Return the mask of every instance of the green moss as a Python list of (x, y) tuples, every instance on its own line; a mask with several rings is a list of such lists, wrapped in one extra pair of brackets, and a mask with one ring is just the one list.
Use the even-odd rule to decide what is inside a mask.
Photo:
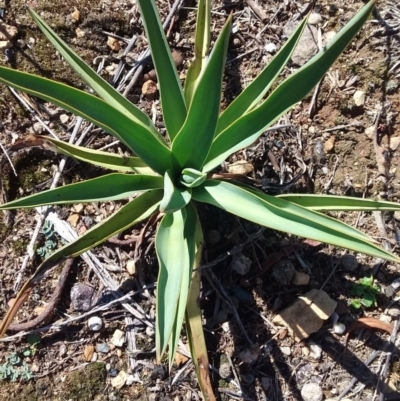
[(73, 372), (68, 373), (62, 387), (62, 391), (60, 395), (60, 399), (65, 399), (73, 401), (84, 401), (93, 399), (100, 400), (104, 398), (98, 398), (104, 391), (105, 387), (106, 371), (104, 363), (97, 362), (88, 365), (84, 368)]

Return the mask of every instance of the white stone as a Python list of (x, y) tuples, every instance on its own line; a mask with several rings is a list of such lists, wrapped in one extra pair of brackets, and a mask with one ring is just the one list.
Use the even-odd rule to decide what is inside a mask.
[(318, 360), (321, 358), (322, 354), (322, 347), (317, 344), (314, 344), (310, 345), (310, 347), (311, 352), (310, 353), (310, 357), (316, 360)]
[(304, 401), (322, 401), (323, 397), (323, 393), (322, 390), (318, 384), (314, 383), (306, 383), (301, 390), (301, 395)]
[(353, 97), (355, 105), (359, 107), (364, 105), (366, 97), (365, 91), (359, 90), (354, 93)]
[(61, 114), (63, 115), (60, 115), (60, 120), (62, 124), (67, 124), (69, 120), (69, 116), (65, 114)]
[(264, 50), (267, 52), (272, 54), (276, 52), (277, 48), (277, 46), (273, 43), (268, 43), (264, 46)]
[(312, 12), (309, 17), (307, 22), (312, 25), (318, 25), (322, 20), (322, 16), (318, 13)]
[(89, 318), (88, 323), (89, 330), (93, 331), (94, 332), (100, 331), (103, 325), (102, 319), (100, 317), (96, 316), (93, 316)]
[(339, 335), (343, 334), (346, 330), (346, 326), (343, 323), (337, 322), (333, 325), (333, 330), (335, 334), (339, 334)]
[(122, 347), (125, 341), (125, 333), (122, 331), (118, 329), (113, 333), (113, 335), (111, 341), (116, 347)]
[(284, 347), (280, 347), (281, 352), (285, 355), (290, 356), (291, 354), (291, 347), (287, 346), (282, 346)]
[(111, 383), (114, 388), (121, 389), (125, 384), (127, 380), (129, 375), (125, 371), (121, 370), (117, 376), (112, 379), (111, 378)]

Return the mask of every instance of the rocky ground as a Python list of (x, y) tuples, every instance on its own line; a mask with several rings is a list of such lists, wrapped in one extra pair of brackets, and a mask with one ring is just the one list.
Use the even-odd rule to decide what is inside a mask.
[[(208, 206), (200, 209), (206, 240), (204, 263), (210, 265), (204, 278), (201, 302), (215, 393), (220, 400), (373, 400), (400, 399), (400, 364), (397, 338), (399, 269), (397, 265), (258, 227)], [(0, 339), (0, 399), (26, 400), (200, 400), (192, 362), (185, 353), (186, 337), (182, 332), (183, 345), (171, 373), (166, 365), (156, 365), (154, 347), (154, 283), (158, 274), (153, 245), (154, 226), (146, 225), (124, 233), (124, 240), (144, 233), (143, 240), (119, 245), (108, 243), (93, 250), (93, 255), (75, 262), (52, 323)], [(400, 8), (394, 1), (382, 0), (370, 20), (314, 91), (278, 122), (282, 127), (263, 135), (257, 143), (228, 160), (225, 168), (230, 172), (242, 172), (259, 180), (266, 193), (312, 192), (398, 200), (400, 187), (399, 148)], [(37, 1), (32, 6), (85, 61), (124, 91), (132, 80), (132, 71), (147, 45), (135, 0)], [(279, 49), (309, 4), (303, 1), (213, 1), (213, 40), (230, 10), (234, 12), (235, 25), (230, 44), (225, 77), (224, 107), (255, 77)], [(95, 204), (55, 207), (53, 223), (42, 222), (37, 211), (18, 211), (0, 221), (0, 313), (4, 314), (15, 293), (47, 254), (63, 243), (57, 223), (64, 220), (78, 233), (109, 215), (122, 203)], [(108, 135), (56, 107), (2, 86), (0, 92), (0, 143), (4, 151), (27, 134), (51, 132), (67, 142), (75, 130), (86, 146), (123, 151)], [(10, 0), (0, 4), (0, 15), (6, 35), (0, 42), (2, 65), (41, 75), (85, 90), (85, 84), (76, 76), (31, 21), (22, 0)], [(12, 163), (2, 163), (3, 199), (11, 200), (50, 187), (62, 161), (56, 154), (39, 149), (13, 154)], [(330, 2), (325, 0), (317, 1), (304, 36), (282, 78), (298, 68), (353, 16), (363, 3), (359, 0)], [(196, 1), (184, 0), (166, 29), (183, 80), (192, 56)], [(369, 234), (390, 250), (398, 252), (400, 218), (397, 214), (367, 213), (330, 213)], [(16, 319), (24, 323), (42, 312), (54, 291), (61, 269), (57, 269), (35, 291)], [(130, 100), (161, 122), (157, 95), (142, 86), (149, 76), (140, 75), (126, 94)], [(102, 170), (67, 160), (57, 185), (104, 174)], [(157, 2), (165, 21), (173, 1), (161, 0)], [(362, 327), (353, 324), (359, 317), (368, 318)], [(319, 306), (310, 316), (310, 301)], [(143, 72), (151, 74), (152, 64), (147, 63)]]

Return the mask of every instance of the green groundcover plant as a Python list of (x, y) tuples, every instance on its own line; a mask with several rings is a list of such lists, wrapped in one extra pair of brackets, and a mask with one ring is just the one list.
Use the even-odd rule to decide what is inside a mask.
[[(156, 312), (156, 354), (159, 361), (168, 349), (168, 361), (172, 364), (184, 319), (187, 334), (201, 389), (206, 399), (214, 399), (208, 373), (208, 361), (198, 301), (201, 273), (200, 264), (203, 239), (201, 225), (195, 208), (198, 203), (204, 202), (258, 224), (293, 235), (312, 239), (396, 262), (400, 259), (378, 246), (375, 241), (357, 229), (324, 215), (323, 211), (386, 210), (400, 210), (399, 204), (339, 196), (293, 195), (271, 196), (220, 174), (217, 180), (213, 172), (232, 154), (250, 145), (275, 121), (311, 91), (358, 32), (371, 13), (375, 2), (370, 0), (355, 16), (317, 55), (272, 90), (272, 85), (289, 60), (307, 22), (303, 20), (274, 58), (251, 84), (222, 112), (220, 108), (223, 75), (232, 24), (232, 14), (228, 18), (209, 53), (211, 0), (199, 0), (195, 39), (195, 57), (189, 68), (183, 88), (180, 82), (154, 0), (137, 0), (141, 13), (159, 83), (160, 100), (166, 131), (165, 137), (159, 133), (149, 117), (126, 99), (82, 61), (31, 8), (29, 12), (36, 23), (62, 56), (98, 96), (50, 80), (0, 66), (0, 82), (53, 103), (93, 123), (116, 138), (133, 152), (131, 158), (73, 145), (48, 137), (36, 136), (30, 141), (47, 149), (114, 171), (107, 175), (35, 194), (0, 205), (1, 210), (86, 202), (109, 201), (133, 198), (113, 214), (70, 243), (52, 253), (38, 268), (19, 293), (15, 305), (22, 302), (47, 271), (68, 257), (75, 257), (158, 212), (162, 217), (157, 229), (155, 245), (159, 263)], [(16, 312), (12, 307), (3, 321), (0, 331), (4, 333)]]

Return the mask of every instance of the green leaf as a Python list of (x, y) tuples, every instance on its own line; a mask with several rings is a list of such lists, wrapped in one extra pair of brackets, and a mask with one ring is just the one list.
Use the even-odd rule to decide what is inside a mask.
[(149, 42), (150, 49), (159, 84), (160, 95), (165, 125), (169, 136), (172, 141), (180, 130), (186, 118), (186, 106), (181, 85), (166, 37), (155, 4), (154, 0), (137, 0), (142, 16), (142, 20)]
[(150, 167), (159, 174), (163, 175), (167, 168), (171, 168), (172, 160), (170, 151), (163, 142), (160, 137), (154, 134), (141, 124), (136, 124), (124, 114), (117, 110), (100, 99), (87, 93), (63, 84), (40, 77), (3, 67), (0, 67), (0, 82), (22, 91), (38, 97), (57, 105), (91, 122), (100, 127), (122, 142), (131, 149)]
[(229, 126), (215, 138), (202, 171), (208, 172), (220, 164), (233, 153), (252, 144), (263, 132), (269, 126), (294, 105), (305, 97), (322, 78), (357, 33), (368, 18), (370, 13), (374, 7), (376, 1), (369, 1), (356, 15), (322, 50), (307, 63), (284, 81), (261, 105), (244, 115)]
[(372, 210), (396, 211), (400, 210), (400, 204), (394, 202), (382, 201), (343, 196), (321, 195), (315, 195), (307, 194), (303, 195), (288, 194), (284, 195), (278, 195), (278, 197), (299, 205), (306, 208), (319, 211), (374, 211)]
[(164, 176), (164, 196), (161, 202), (160, 207), (160, 212), (165, 213), (172, 213), (177, 211), (181, 209), (189, 203), (191, 199), (191, 194), (190, 189), (184, 190), (179, 188), (174, 185), (170, 175), (170, 171), (167, 171)]
[(232, 14), (225, 24), (222, 31), (215, 44), (204, 71), (201, 76), (194, 93), (192, 102), (189, 109), (187, 118), (181, 130), (173, 141), (172, 148), (172, 152), (182, 169), (186, 168), (201, 169), (209, 151), (214, 135), (220, 109), (221, 94), (222, 88), (222, 80), (225, 63), (228, 44), (232, 21)]
[(254, 108), (265, 95), (271, 87), (277, 77), (281, 72), (288, 62), (303, 32), (307, 22), (307, 17), (301, 22), (284, 45), (272, 60), (252, 82), (249, 86), (246, 87), (222, 113), (219, 118), (216, 133), (219, 134), (235, 121)]
[(9, 210), (21, 208), (31, 208), (46, 205), (50, 205), (74, 203), (117, 200), (126, 198), (140, 191), (163, 188), (163, 178), (158, 176), (134, 175), (115, 173), (111, 174), (49, 190), (38, 193), (0, 205), (0, 210)]
[(192, 196), (194, 200), (211, 204), (238, 216), (264, 226), (298, 236), (308, 238), (360, 252), (388, 260), (399, 262), (399, 258), (376, 245), (366, 235), (346, 224), (279, 198), (253, 192), (229, 183), (221, 181), (207, 180), (203, 186), (193, 188)]
[(189, 262), (187, 266), (182, 266), (184, 273), (182, 277), (182, 281), (177, 309), (174, 324), (169, 342), (169, 365), (172, 366), (180, 336), (183, 321), (188, 300), (189, 288), (191, 285), (192, 270), (195, 265), (195, 261), (198, 256), (196, 252), (202, 239), (202, 234), (201, 227), (195, 207), (191, 204), (188, 204), (184, 210), (186, 214), (184, 225), (184, 241), (188, 251), (189, 258)]
[[(150, 175), (155, 173), (139, 158), (135, 157), (121, 156), (107, 152), (85, 148), (81, 146), (73, 145), (50, 137), (39, 135), (34, 135), (34, 142), (31, 146), (38, 146), (45, 149), (51, 150), (57, 153), (101, 167), (112, 170), (124, 172), (133, 172)], [(28, 142), (25, 146), (30, 146)]]
[(207, 174), (199, 172), (198, 170), (187, 168), (182, 171), (182, 175), (180, 179), (180, 183), (185, 186), (189, 188), (190, 188), (201, 185), (205, 180), (207, 178)]
[[(68, 63), (91, 88), (103, 99), (109, 104), (135, 122), (144, 126), (154, 134), (161, 137), (148, 116), (117, 91), (106, 81), (94, 71), (56, 34), (34, 10), (28, 8), (29, 13), (35, 22), (47, 38), (60, 53)], [(127, 131), (125, 135), (131, 135)]]
[[(174, 328), (176, 332), (178, 326), (176, 322), (178, 312), (180, 308), (179, 302), (182, 290), (182, 285), (186, 285), (190, 276), (190, 252), (187, 241), (184, 234), (185, 228), (186, 210), (182, 209), (177, 212), (165, 215), (160, 224), (156, 236), (156, 249), (159, 262), (159, 273), (157, 282), (156, 309), (156, 353), (157, 361), (160, 361), (170, 341)], [(170, 350), (170, 355), (174, 356), (174, 350)]]
[(207, 63), (206, 57), (208, 53), (210, 38), (211, 1), (212, 0), (199, 0), (198, 5), (194, 51), (195, 51), (195, 58), (189, 67), (185, 82), (184, 93), (188, 109), (189, 108), (197, 85), (201, 74), (204, 70)]
[(67, 257), (75, 257), (93, 248), (113, 236), (128, 229), (130, 227), (147, 218), (157, 211), (162, 195), (162, 190), (152, 190), (141, 195), (131, 201), (119, 209), (113, 214), (102, 221), (87, 231), (75, 241), (64, 246), (55, 252), (39, 266), (34, 275), (25, 285), (24, 287), (37, 280), (48, 270)]

